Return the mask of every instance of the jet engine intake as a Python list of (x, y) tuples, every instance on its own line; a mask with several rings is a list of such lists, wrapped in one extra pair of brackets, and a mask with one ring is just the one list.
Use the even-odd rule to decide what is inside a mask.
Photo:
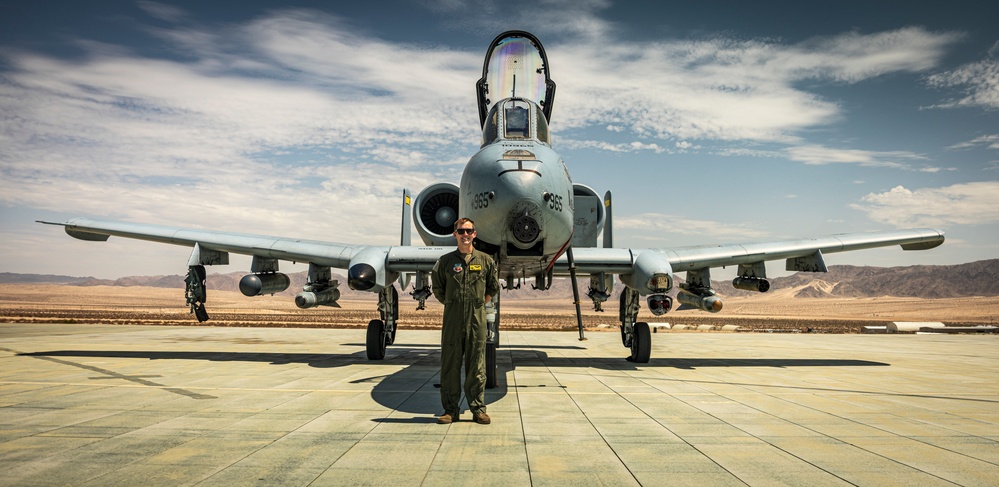
[(453, 235), (453, 225), (458, 218), (459, 206), (459, 187), (452, 183), (437, 183), (426, 188), (417, 195), (413, 207), (414, 219), (418, 233), (426, 245), (433, 246), (452, 246), (457, 244)]
[(737, 277), (732, 281), (733, 286), (737, 289), (765, 293), (770, 289), (770, 282), (766, 279), (751, 277)]
[(290, 284), (290, 279), (286, 274), (280, 273), (255, 273), (244, 276), (239, 283), (239, 288), (242, 294), (249, 297), (282, 292), (288, 288)]
[(713, 294), (696, 294), (681, 290), (677, 295), (677, 300), (682, 304), (713, 313), (719, 312), (723, 306), (722, 300)]

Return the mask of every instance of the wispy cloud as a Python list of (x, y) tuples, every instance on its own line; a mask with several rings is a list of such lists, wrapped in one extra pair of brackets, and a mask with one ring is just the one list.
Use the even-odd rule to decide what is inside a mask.
[(704, 241), (719, 240), (726, 241), (754, 239), (763, 239), (773, 236), (768, 232), (749, 225), (725, 223), (703, 219), (692, 219), (673, 214), (651, 213), (643, 213), (635, 215), (621, 216), (615, 215), (614, 222), (614, 231), (621, 231), (622, 236), (626, 235), (631, 239), (658, 243), (668, 241), (670, 236), (699, 236)]
[(861, 166), (916, 170), (926, 172), (938, 172), (940, 168), (930, 167), (917, 167), (913, 164), (929, 162), (927, 156), (907, 151), (872, 151), (852, 149), (843, 149), (833, 148), (816, 145), (804, 145), (788, 148), (784, 151), (789, 159), (809, 165), (848, 164), (855, 164)]
[[(479, 147), (472, 85), (480, 74), (482, 50), (390, 42), (329, 14), (302, 10), (275, 11), (241, 24), (198, 25), (182, 11), (156, 2), (141, 2), (141, 9), (172, 26), (145, 29), (161, 43), (148, 52), (168, 52), (169, 57), (154, 57), (129, 48), (80, 40), (88, 54), (75, 60), (15, 50), (3, 54), (7, 69), (0, 81), (0, 204), (169, 224), (223, 223), (229, 228), (340, 241), (390, 242), (395, 239), (392, 228), (372, 235), (365, 223), (398, 210), (398, 193), (403, 186), (418, 190), (434, 181), (457, 181), (463, 160)], [(912, 28), (874, 34), (845, 34), (796, 44), (722, 37), (641, 43), (614, 38), (615, 25), (598, 17), (607, 2), (595, 1), (558, 17), (565, 2), (545, 2), (532, 17), (522, 12), (525, 28), (559, 17), (558, 28), (547, 47), (559, 90), (553, 126), (565, 146), (620, 152), (668, 152), (710, 147), (709, 143), (801, 144), (801, 131), (835, 122), (844, 115), (838, 104), (806, 89), (801, 82), (853, 83), (888, 73), (925, 71), (937, 65), (944, 50), (960, 36)], [(813, 164), (832, 154), (839, 162), (906, 167), (922, 162), (921, 155), (904, 152), (840, 151), (809, 145), (788, 150), (792, 159)], [(458, 12), (472, 11), (459, 2), (441, 1), (436, 6)], [(745, 228), (732, 228), (733, 235), (764, 236)], [(593, 137), (591, 127), (611, 137)], [(746, 154), (776, 154), (771, 151), (742, 151)], [(347, 229), (330, 236), (329, 227)]]
[(837, 104), (802, 88), (801, 82), (853, 83), (890, 73), (924, 71), (937, 65), (949, 46), (961, 38), (960, 34), (931, 32), (920, 28), (908, 28), (866, 35), (852, 33), (789, 45), (774, 41), (721, 38), (644, 43), (614, 42), (587, 43), (574, 40), (557, 46), (559, 56), (551, 64), (568, 82), (561, 83), (557, 123), (568, 128), (614, 125), (645, 136), (670, 139), (798, 143), (802, 130), (836, 122), (844, 115)]
[(936, 105), (930, 108), (951, 108), (966, 107), (983, 108), (987, 110), (999, 109), (999, 52), (998, 43), (989, 51), (989, 57), (980, 61), (967, 64), (953, 70), (935, 74), (927, 77), (926, 81), (929, 86), (942, 89), (957, 88), (964, 96), (953, 98)]
[(959, 143), (948, 147), (950, 149), (966, 149), (983, 146), (990, 149), (999, 149), (999, 134), (991, 134), (989, 135), (984, 135), (971, 140)]
[(865, 212), (871, 220), (900, 227), (913, 226), (944, 226), (956, 224), (969, 225), (984, 225), (999, 222), (999, 180), (953, 185), (940, 188), (926, 188), (911, 190), (900, 185), (885, 193), (871, 193), (863, 197), (860, 202), (850, 206), (856, 209)]

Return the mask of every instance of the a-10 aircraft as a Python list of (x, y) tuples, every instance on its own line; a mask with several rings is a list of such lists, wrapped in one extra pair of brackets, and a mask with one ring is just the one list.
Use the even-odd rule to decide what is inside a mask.
[[(576, 275), (590, 276), (588, 295), (597, 310), (611, 296), (615, 274), (623, 285), (619, 308), (621, 338), (633, 362), (645, 363), (650, 360), (651, 338), (649, 324), (637, 321), (643, 295), (653, 316), (670, 312), (675, 272), (686, 272), (685, 282), (680, 284), (677, 299), (681, 305), (712, 312), (720, 311), (723, 303), (711, 287), (710, 268), (737, 265), (736, 289), (766, 292), (769, 288), (764, 261), (784, 260), (789, 271), (826, 272), (822, 254), (898, 245), (907, 250), (931, 249), (943, 243), (944, 233), (930, 228), (867, 234), (846, 234), (781, 242), (654, 249), (613, 248), (610, 191), (602, 198), (588, 186), (573, 182), (564, 161), (552, 147), (549, 129), (556, 86), (550, 77), (547, 55), (536, 37), (524, 31), (508, 31), (495, 38), (487, 50), (482, 75), (476, 86), (482, 141), (481, 150), (468, 161), (459, 185), (443, 182), (428, 186), (413, 201), (404, 189), (401, 242), (399, 246), (356, 245), (134, 223), (75, 218), (62, 223), (40, 222), (64, 226), (66, 233), (81, 240), (103, 241), (115, 236), (193, 247), (186, 282), (186, 300), (199, 321), (207, 321), (205, 265), (227, 265), (229, 252), (253, 256), (250, 273), (240, 281), (240, 290), (249, 297), (285, 291), (291, 282), (278, 268), (278, 261), (309, 262), (308, 282), (295, 299), (297, 307), (338, 306), (339, 282), (331, 278), (331, 268), (346, 269), (348, 288), (378, 294), (378, 319), (371, 320), (367, 327), (366, 352), (368, 359), (381, 360), (395, 339), (399, 318), (398, 280), (404, 290), (413, 282), (412, 295), (421, 310), (431, 293), (429, 274), (438, 257), (454, 249), (453, 223), (461, 216), (473, 219), (477, 230), (476, 248), (494, 256), (503, 288), (512, 289), (529, 280), (536, 289), (548, 290), (554, 277), (571, 276), (580, 335), (584, 339)], [(496, 295), (497, 317), (490, 325), (487, 346), (487, 388), (497, 385), (496, 352), (500, 341), (501, 301)], [(425, 246), (410, 246), (411, 213)]]

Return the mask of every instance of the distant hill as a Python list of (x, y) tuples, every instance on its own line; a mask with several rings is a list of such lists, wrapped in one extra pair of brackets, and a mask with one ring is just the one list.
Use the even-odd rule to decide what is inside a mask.
[[(937, 298), (980, 296), (999, 296), (999, 258), (957, 265), (891, 267), (887, 268), (843, 265), (829, 267), (829, 273), (799, 273), (771, 280), (771, 289), (799, 288), (796, 297), (878, 297), (883, 296)], [(56, 284), (86, 286), (104, 285), (111, 286), (144, 286), (184, 289), (184, 275), (134, 276), (111, 280), (82, 277), (5, 273), (0, 273), (0, 284)], [(519, 299), (572, 297), (571, 282), (567, 279), (556, 279), (548, 293), (534, 291), (531, 287), (533, 280), (526, 281), (520, 289), (505, 293), (504, 297)], [(238, 284), (245, 272), (208, 274), (208, 290), (238, 291)], [(721, 296), (749, 296), (755, 293), (733, 289), (730, 281), (713, 281), (714, 288)], [(289, 273), (291, 285), (282, 295), (292, 296), (298, 293), (306, 281), (306, 272)], [(371, 293), (351, 291), (346, 285), (346, 277), (334, 274), (333, 278), (341, 282), (340, 290), (344, 297), (361, 296), (371, 297)], [(579, 289), (585, 305), (589, 279), (585, 277), (579, 280)], [(616, 307), (616, 292), (606, 306)], [(616, 282), (615, 291), (619, 291), (621, 284)], [(678, 275), (677, 282), (683, 282)]]
[[(771, 280), (771, 289), (802, 288), (797, 292), (798, 297), (878, 297), (882, 296), (940, 298), (979, 296), (999, 296), (999, 258), (963, 264), (934, 266), (930, 265), (885, 268), (844, 265), (830, 266), (827, 273), (799, 273)], [(731, 296), (753, 295), (753, 293), (734, 289), (729, 281), (714, 283), (719, 294)]]
[(2, 272), (0, 275), (0, 283), (5, 284), (78, 284), (84, 282), (95, 280), (93, 277), (78, 277), (59, 275), (21, 274), (16, 273)]

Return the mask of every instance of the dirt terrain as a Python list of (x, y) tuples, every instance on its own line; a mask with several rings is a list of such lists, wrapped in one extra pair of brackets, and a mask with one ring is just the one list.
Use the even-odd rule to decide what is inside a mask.
[[(737, 325), (743, 330), (761, 331), (857, 333), (864, 325), (883, 325), (893, 321), (932, 321), (964, 326), (999, 323), (999, 297), (972, 297), (937, 299), (902, 297), (856, 298), (795, 298), (796, 288), (745, 297), (724, 298), (725, 308), (718, 314), (690, 310), (674, 311), (657, 318), (643, 308), (638, 319), (652, 323), (670, 323), (674, 325)], [(183, 290), (148, 287), (91, 286), (87, 287), (43, 284), (0, 284), (0, 322), (42, 322), (169, 325), (199, 325), (184, 304)], [(247, 298), (236, 292), (210, 291), (206, 305), (211, 319), (207, 324), (217, 326), (306, 327), (363, 328), (376, 315), (376, 299), (341, 299), (342, 308), (298, 309), (287, 295)], [(576, 331), (572, 300), (518, 297), (503, 300), (502, 328), (508, 329), (559, 330)], [(400, 328), (437, 328), (440, 322), (442, 306), (431, 300), (424, 311), (415, 311), (416, 303), (401, 292)], [(583, 309), (584, 327), (589, 331), (618, 331), (617, 298), (605, 303), (606, 312), (594, 312), (590, 303), (584, 298)]]

